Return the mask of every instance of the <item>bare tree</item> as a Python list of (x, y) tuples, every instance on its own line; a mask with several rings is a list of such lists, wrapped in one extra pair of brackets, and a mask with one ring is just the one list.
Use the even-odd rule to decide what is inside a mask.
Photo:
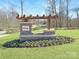
[(59, 26), (62, 27), (64, 18), (65, 16), (65, 0), (60, 0), (59, 5), (60, 3), (59, 10), (59, 15), (60, 19), (59, 22)]
[[(46, 0), (48, 1), (47, 14), (52, 16), (56, 15), (56, 0)], [(58, 20), (51, 19), (51, 27), (56, 27), (57, 22), (56, 21)]]
[(72, 10), (76, 13), (77, 19), (77, 26), (79, 29), (79, 8), (75, 8)]
[(49, 13), (49, 14), (54, 15), (56, 15), (56, 0), (48, 0), (48, 5), (47, 9)]
[(69, 26), (69, 9), (70, 11), (69, 7), (71, 2), (71, 0), (66, 0), (66, 14), (67, 24), (66, 22), (67, 29)]

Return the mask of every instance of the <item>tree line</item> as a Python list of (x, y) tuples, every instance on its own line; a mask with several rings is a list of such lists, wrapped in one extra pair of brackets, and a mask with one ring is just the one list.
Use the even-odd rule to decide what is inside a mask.
[[(76, 6), (76, 7), (73, 7), (73, 9), (71, 9), (70, 4), (71, 4), (71, 2), (73, 2), (73, 0), (47, 0), (48, 1), (48, 6), (46, 10), (47, 10), (47, 14), (51, 14), (51, 15), (58, 15), (58, 19), (51, 20), (52, 23), (51, 23), (51, 27), (56, 27), (57, 28), (57, 27), (60, 27), (60, 28), (63, 27), (63, 28), (79, 28), (79, 7)], [(74, 14), (76, 14), (76, 17), (74, 17), (75, 15), (72, 14), (71, 16), (70, 14), (73, 12)], [(59, 7), (57, 6), (59, 4)], [(57, 8), (58, 7), (58, 8)], [(73, 15), (73, 16), (72, 15)]]
[(17, 12), (12, 8), (11, 8), (7, 10), (6, 10), (2, 8), (1, 10), (0, 8), (0, 30), (11, 31), (17, 31), (15, 30), (19, 29), (19, 24), (17, 20), (16, 19)]
[[(74, 8), (70, 10), (69, 4), (70, 6), (71, 1), (72, 1), (74, 0), (46, 0), (48, 1), (48, 5), (46, 9), (46, 15), (52, 14), (50, 15), (54, 16), (52, 15), (58, 15), (58, 19), (54, 19), (52, 20), (51, 18), (51, 27), (60, 28), (79, 28), (79, 8), (77, 7)], [(6, 30), (17, 31), (18, 30), (19, 32), (19, 23), (16, 19), (16, 15), (18, 14), (15, 9), (15, 8), (12, 7), (7, 10), (3, 8), (0, 9), (0, 30)], [(76, 16), (77, 17), (73, 18), (74, 16), (72, 16), (68, 15), (72, 12), (71, 11), (75, 12), (73, 13), (77, 15)], [(60, 8), (57, 8), (57, 4), (55, 3), (58, 1), (59, 7)], [(39, 20), (40, 21), (35, 21), (38, 23), (41, 21)], [(42, 20), (41, 24), (43, 22)]]

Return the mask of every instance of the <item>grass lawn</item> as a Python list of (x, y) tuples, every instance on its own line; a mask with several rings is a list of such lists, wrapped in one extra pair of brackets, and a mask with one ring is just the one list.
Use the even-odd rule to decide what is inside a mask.
[(56, 30), (56, 34), (60, 36), (60, 35), (65, 36), (70, 36), (77, 39), (74, 40), (76, 41), (70, 44), (66, 44), (62, 45), (54, 46), (43, 48), (6, 48), (2, 47), (2, 43), (3, 44), (8, 41), (15, 40), (13, 39), (17, 39), (20, 37), (18, 35), (20, 34), (16, 33), (15, 33), (3, 38), (0, 38), (0, 59), (79, 59), (79, 55), (78, 57), (79, 53), (79, 30)]

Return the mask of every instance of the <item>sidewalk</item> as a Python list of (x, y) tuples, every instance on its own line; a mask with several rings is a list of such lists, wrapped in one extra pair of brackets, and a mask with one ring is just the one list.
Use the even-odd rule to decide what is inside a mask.
[(9, 34), (3, 34), (5, 35), (0, 35), (0, 39), (2, 37), (9, 36)]

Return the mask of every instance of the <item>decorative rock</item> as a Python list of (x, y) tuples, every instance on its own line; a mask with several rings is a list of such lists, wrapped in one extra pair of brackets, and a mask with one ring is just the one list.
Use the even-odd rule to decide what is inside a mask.
[(50, 35), (54, 34), (53, 35), (55, 34), (55, 30), (53, 29), (47, 30), (49, 29), (45, 29), (44, 32), (44, 34)]

